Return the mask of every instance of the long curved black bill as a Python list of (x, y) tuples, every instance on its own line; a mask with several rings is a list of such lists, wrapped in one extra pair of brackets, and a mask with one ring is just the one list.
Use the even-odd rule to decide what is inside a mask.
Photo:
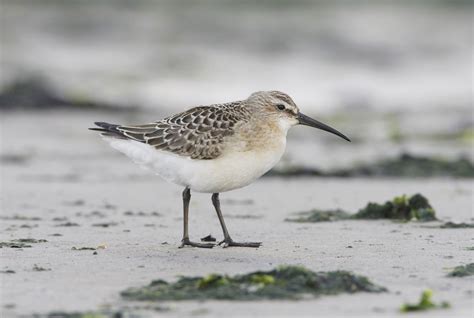
[(343, 134), (335, 129), (327, 125), (301, 113), (299, 113), (297, 117), (299, 124), (305, 125), (323, 130), (334, 134), (350, 142), (351, 140)]

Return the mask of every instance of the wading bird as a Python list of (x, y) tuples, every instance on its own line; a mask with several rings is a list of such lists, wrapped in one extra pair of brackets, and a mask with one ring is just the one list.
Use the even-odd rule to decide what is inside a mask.
[(293, 126), (300, 124), (324, 130), (350, 141), (345, 135), (330, 127), (301, 113), (295, 103), (287, 94), (277, 91), (263, 91), (254, 93), (244, 100), (222, 104), (196, 107), (156, 122), (140, 125), (121, 125), (98, 122), (94, 123), (100, 128), (89, 128), (100, 131), (105, 140), (114, 148), (128, 156), (136, 163), (149, 169), (167, 181), (183, 186), (183, 219), (184, 229), (181, 247), (190, 246), (210, 249), (215, 244), (194, 242), (189, 239), (188, 224), (189, 205), (192, 191), (207, 193), (212, 193), (212, 201), (224, 234), (223, 246), (259, 247), (261, 242), (237, 242), (233, 241), (226, 227), (220, 206), (219, 193), (247, 186), (271, 169), (280, 159), (285, 151), (287, 132)]

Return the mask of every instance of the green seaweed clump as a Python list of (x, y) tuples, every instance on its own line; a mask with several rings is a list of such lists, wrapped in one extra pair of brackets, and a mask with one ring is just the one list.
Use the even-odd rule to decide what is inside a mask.
[(352, 217), (356, 219), (394, 219), (410, 221), (414, 219), (418, 221), (431, 221), (436, 220), (435, 212), (425, 197), (420, 194), (416, 194), (408, 198), (406, 195), (394, 198), (392, 201), (388, 201), (383, 204), (374, 203), (370, 203), (364, 208), (359, 211)]
[(339, 209), (335, 210), (326, 210), (314, 209), (312, 210), (298, 213), (298, 217), (294, 218), (288, 218), (284, 221), (303, 223), (310, 222), (324, 222), (341, 220), (350, 219), (351, 215), (347, 212)]
[(425, 290), (422, 294), (419, 303), (415, 304), (404, 304), (400, 309), (401, 313), (402, 312), (425, 311), (426, 310), (438, 308), (449, 308), (450, 304), (447, 302), (443, 302), (439, 305), (436, 304), (431, 300), (433, 293), (431, 290)]
[(146, 301), (163, 300), (202, 300), (206, 299), (231, 300), (291, 299), (299, 299), (306, 295), (331, 295), (342, 293), (371, 292), (383, 292), (385, 288), (372, 284), (366, 277), (355, 275), (345, 271), (321, 272), (314, 272), (302, 267), (294, 266), (285, 266), (269, 271), (261, 271), (240, 275), (233, 276), (213, 274), (203, 277), (181, 277), (176, 283), (171, 283), (161, 280), (157, 280), (144, 287), (127, 289), (120, 294), (124, 297), (131, 300), (142, 300)]
[(220, 286), (224, 286), (228, 284), (229, 284), (229, 282), (225, 276), (215, 274), (211, 274), (199, 280), (197, 284), (198, 289), (202, 289), (215, 288)]
[(474, 275), (474, 263), (470, 263), (470, 264), (458, 266), (453, 269), (448, 275), (450, 277), (461, 277), (470, 276)]
[(342, 210), (320, 210), (316, 209), (306, 212), (298, 212), (299, 217), (286, 219), (286, 221), (295, 222), (317, 222), (332, 221), (352, 219), (387, 219), (408, 221), (415, 220), (424, 222), (437, 220), (434, 210), (426, 198), (420, 194), (416, 194), (408, 198), (406, 195), (395, 197), (392, 201), (388, 201), (383, 204), (369, 202), (365, 208), (361, 209), (354, 215)]

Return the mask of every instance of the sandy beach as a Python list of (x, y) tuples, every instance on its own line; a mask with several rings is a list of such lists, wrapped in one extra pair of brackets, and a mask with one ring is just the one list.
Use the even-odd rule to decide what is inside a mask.
[[(223, 194), (221, 198), (225, 217), (234, 239), (263, 241), (263, 246), (258, 249), (216, 247), (210, 250), (190, 248), (178, 249), (181, 237), (182, 224), (180, 187), (170, 185), (135, 166), (109, 148), (96, 136), (86, 131), (87, 122), (98, 114), (72, 116), (42, 114), (35, 117), (12, 113), (2, 116), (3, 152), (26, 156), (24, 160), (11, 163), (3, 155), (2, 174), (2, 202), (1, 241), (29, 238), (46, 241), (22, 249), (1, 248), (1, 310), (4, 317), (28, 316), (55, 312), (122, 311), (151, 317), (156, 315), (174, 317), (191, 316), (218, 317), (223, 316), (312, 316), (316, 313), (325, 316), (397, 316), (403, 302), (416, 302), (423, 289), (433, 289), (435, 301), (449, 301), (451, 309), (426, 312), (427, 317), (442, 316), (469, 317), (472, 313), (473, 278), (451, 278), (446, 276), (455, 266), (472, 263), (473, 229), (439, 229), (439, 222), (347, 221), (315, 223), (293, 223), (284, 221), (296, 212), (317, 208), (327, 209), (340, 208), (354, 212), (370, 201), (383, 202), (401, 194), (423, 193), (430, 201), (441, 221), (472, 222), (473, 180), (439, 179), (400, 179), (264, 178), (249, 187)], [(119, 293), (128, 288), (146, 285), (155, 279), (176, 280), (179, 275), (191, 276), (215, 273), (232, 274), (271, 269), (284, 264), (303, 265), (314, 271), (347, 270), (367, 277), (373, 282), (388, 289), (386, 293), (328, 296), (302, 301), (263, 301), (247, 302), (213, 301), (157, 302), (151, 304), (124, 301)], [(221, 240), (222, 234), (208, 195), (195, 193), (191, 202), (191, 237), (196, 240), (209, 234)], [(45, 128), (32, 134), (30, 130), (15, 130), (20, 122), (33, 129), (35, 124)], [(45, 124), (53, 115), (54, 128)], [(84, 247), (92, 247), (98, 250), (76, 250)]]

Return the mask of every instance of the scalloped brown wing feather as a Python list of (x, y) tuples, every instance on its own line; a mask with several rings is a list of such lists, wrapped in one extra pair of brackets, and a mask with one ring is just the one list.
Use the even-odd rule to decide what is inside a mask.
[(241, 120), (247, 120), (250, 114), (242, 107), (242, 102), (235, 102), (226, 104), (196, 107), (154, 123), (142, 125), (123, 126), (116, 127), (127, 138), (146, 143), (160, 150), (167, 151), (194, 159), (215, 159), (221, 155), (223, 146), (224, 138), (234, 134), (234, 127), (237, 122)]

